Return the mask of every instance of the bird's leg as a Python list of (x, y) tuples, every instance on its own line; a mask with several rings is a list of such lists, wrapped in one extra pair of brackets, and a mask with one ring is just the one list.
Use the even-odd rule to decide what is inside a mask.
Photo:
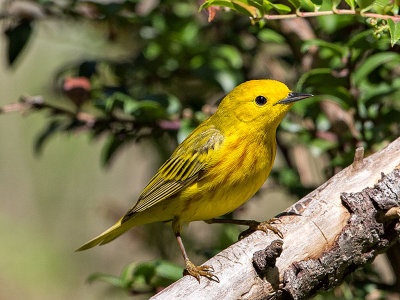
[(211, 266), (204, 265), (202, 266), (195, 266), (189, 259), (185, 250), (180, 233), (182, 228), (182, 227), (178, 222), (174, 220), (172, 224), (174, 232), (178, 242), (181, 251), (185, 261), (185, 268), (187, 272), (187, 273), (196, 278), (199, 282), (200, 284), (200, 277), (203, 276), (209, 279), (219, 282), (219, 280), (217, 276), (213, 274), (214, 270), (215, 269)]
[(269, 220), (264, 222), (260, 222), (253, 220), (246, 220), (224, 219), (215, 219), (205, 220), (205, 222), (209, 224), (218, 223), (227, 223), (232, 224), (249, 226), (250, 227), (239, 235), (239, 239), (243, 238), (249, 234), (254, 231), (259, 230), (263, 231), (267, 233), (268, 231), (269, 230), (273, 232), (279, 236), (281, 238), (283, 238), (283, 234), (275, 227), (270, 224), (281, 223), (281, 220), (277, 218), (273, 218)]

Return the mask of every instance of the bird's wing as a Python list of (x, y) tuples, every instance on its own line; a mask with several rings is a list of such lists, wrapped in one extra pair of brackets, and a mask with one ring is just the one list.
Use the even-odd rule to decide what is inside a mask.
[(220, 131), (214, 128), (205, 130), (200, 127), (191, 134), (174, 152), (171, 156), (161, 167), (142, 192), (137, 202), (127, 214), (123, 217), (122, 222), (126, 222), (129, 219), (136, 213), (143, 211), (161, 201), (174, 195), (201, 177), (201, 171), (206, 169), (211, 160), (212, 154), (222, 143), (224, 138)]

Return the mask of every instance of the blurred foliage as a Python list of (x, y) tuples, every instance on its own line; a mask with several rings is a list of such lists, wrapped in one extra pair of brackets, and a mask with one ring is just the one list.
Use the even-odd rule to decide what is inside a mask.
[[(400, 135), (400, 46), (399, 2), (386, 0), (372, 1), (359, 0), (333, 1), (302, 0), (297, 1), (234, 0), (182, 1), (133, 0), (119, 1), (65, 1), (40, 0), (23, 2), (18, 5), (11, 1), (4, 5), (5, 31), (8, 42), (8, 61), (11, 68), (21, 56), (27, 43), (31, 41), (38, 21), (61, 18), (90, 21), (108, 28), (107, 40), (114, 41), (124, 36), (136, 43), (130, 56), (115, 60), (96, 58), (74, 60), (55, 75), (56, 89), (64, 95), (64, 103), (29, 103), (28, 109), (50, 111), (48, 122), (36, 141), (36, 152), (42, 151), (44, 143), (55, 134), (74, 132), (88, 132), (95, 138), (106, 136), (102, 160), (105, 165), (109, 164), (123, 146), (146, 137), (152, 139), (162, 155), (167, 156), (173, 148), (187, 136), (194, 127), (213, 113), (219, 100), (235, 86), (246, 80), (257, 78), (272, 78), (282, 80), (297, 91), (313, 93), (317, 97), (297, 103), (282, 123), (278, 135), (278, 143), (287, 165), (275, 169), (270, 177), (297, 197), (303, 196), (316, 185), (303, 187), (301, 170), (289, 153), (295, 145), (306, 145), (314, 155), (324, 157), (320, 164), (327, 174), (324, 180), (351, 163), (356, 146), (364, 146), (367, 153), (376, 151)], [(96, 274), (90, 280), (102, 280), (128, 290), (153, 291), (156, 287), (165, 285), (179, 277), (177, 269), (161, 261), (137, 265), (129, 265), (120, 277)], [(369, 293), (372, 284), (358, 285), (351, 281), (340, 288), (345, 299), (360, 299)], [(267, 20), (264, 15), (285, 16), (303, 12), (315, 13), (315, 18), (301, 19), (302, 24), (289, 27), (279, 20)], [(226, 227), (216, 248), (223, 248), (238, 234), (230, 227)], [(344, 15), (339, 11), (351, 9), (357, 13)], [(317, 16), (322, 11), (333, 11), (333, 15)], [(373, 274), (368, 268), (363, 274)], [(220, 10), (221, 6), (231, 10)]]
[(317, 300), (331, 300), (335, 299), (354, 300), (363, 300), (369, 297), (373, 299), (388, 299), (388, 292), (392, 291), (392, 286), (382, 283), (381, 280), (380, 275), (373, 269), (371, 265), (366, 265), (362, 270), (357, 270), (353, 273), (348, 276), (343, 284), (327, 292), (322, 293), (312, 299)]
[(88, 278), (88, 282), (91, 283), (97, 281), (101, 281), (106, 282), (115, 288), (119, 288), (125, 290), (133, 295), (140, 294), (152, 293), (156, 292), (158, 287), (163, 287), (168, 285), (181, 278), (184, 269), (169, 262), (161, 260), (155, 260), (155, 261), (140, 263), (132, 263), (124, 268), (119, 277), (106, 274), (98, 273), (93, 274)]

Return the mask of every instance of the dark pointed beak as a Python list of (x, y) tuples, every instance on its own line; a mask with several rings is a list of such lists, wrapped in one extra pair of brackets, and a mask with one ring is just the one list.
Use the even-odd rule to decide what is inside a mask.
[(275, 104), (287, 104), (302, 100), (311, 97), (315, 95), (311, 94), (299, 93), (290, 92), (288, 95), (288, 97), (282, 100), (281, 100)]

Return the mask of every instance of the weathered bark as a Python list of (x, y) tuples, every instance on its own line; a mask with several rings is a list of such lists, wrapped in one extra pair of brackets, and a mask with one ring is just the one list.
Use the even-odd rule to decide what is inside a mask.
[[(393, 244), (400, 240), (400, 137), (384, 149), (364, 159), (360, 150), (356, 153), (354, 163), (333, 177), (324, 184), (286, 210), (281, 216), (282, 223), (275, 226), (284, 234), (283, 245), (275, 240), (279, 238), (272, 233), (255, 232), (226, 249), (205, 263), (214, 267), (219, 283), (202, 278), (200, 284), (192, 277), (186, 276), (157, 294), (151, 299), (268, 299), (271, 295), (278, 299), (307, 299), (321, 289), (326, 289), (340, 284), (344, 277), (360, 266), (370, 262), (380, 253), (384, 252)], [(301, 216), (293, 216), (294, 212)]]

